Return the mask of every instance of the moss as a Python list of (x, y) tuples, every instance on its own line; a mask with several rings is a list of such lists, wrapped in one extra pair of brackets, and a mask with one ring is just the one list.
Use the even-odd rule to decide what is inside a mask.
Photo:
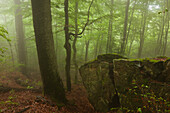
[(159, 60), (150, 59), (149, 61), (154, 63), (161, 62)]
[(158, 56), (155, 58), (161, 58), (159, 59), (164, 58), (169, 58), (166, 56)]

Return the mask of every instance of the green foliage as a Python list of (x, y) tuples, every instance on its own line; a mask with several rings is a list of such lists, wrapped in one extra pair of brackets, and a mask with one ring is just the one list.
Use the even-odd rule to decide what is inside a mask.
[[(12, 41), (10, 39), (5, 36), (9, 33), (8, 32), (6, 29), (5, 31), (5, 29), (1, 24), (0, 26), (0, 38), (2, 38), (8, 41), (8, 42)], [(3, 57), (4, 57), (4, 54), (7, 49), (6, 47), (0, 47), (0, 56)], [(0, 58), (0, 59), (2, 62), (2, 58)]]
[(33, 89), (35, 87), (29, 86), (27, 86), (27, 89)]
[(9, 42), (12, 41), (8, 38), (7, 37), (6, 35), (8, 34), (8, 33), (7, 29), (6, 31), (5, 29), (1, 24), (0, 26), (0, 36), (5, 39)]

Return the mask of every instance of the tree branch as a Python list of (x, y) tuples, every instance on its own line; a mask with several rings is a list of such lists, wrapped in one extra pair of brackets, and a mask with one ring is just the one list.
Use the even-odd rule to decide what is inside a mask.
[(83, 30), (79, 33), (77, 34), (73, 33), (69, 33), (70, 37), (71, 35), (75, 37), (75, 35), (80, 35), (84, 33), (82, 32), (84, 32), (86, 28), (89, 23), (90, 11), (92, 5), (94, 1), (95, 0), (92, 0), (90, 5), (88, 9), (87, 20), (87, 21), (84, 27), (83, 26)]

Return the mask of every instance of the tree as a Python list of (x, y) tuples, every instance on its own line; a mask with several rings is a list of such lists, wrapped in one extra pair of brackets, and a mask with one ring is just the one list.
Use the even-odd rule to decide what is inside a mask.
[(43, 91), (44, 95), (48, 97), (54, 101), (61, 104), (62, 103), (66, 103), (65, 90), (64, 90), (62, 81), (60, 77), (59, 76), (57, 68), (57, 61), (55, 52), (53, 36), (52, 31), (52, 24), (51, 11), (50, 0), (31, 0), (32, 6), (33, 18), (34, 30), (36, 39), (36, 43), (38, 55), (39, 64), (40, 68), (41, 75), (43, 83)]
[(112, 31), (113, 23), (112, 25), (113, 19), (113, 5), (114, 1), (112, 0), (111, 0), (110, 13), (109, 25), (108, 30), (108, 35), (106, 49), (106, 53), (111, 53), (112, 51), (112, 42), (111, 44), (112, 40)]
[[(169, 12), (168, 11), (164, 12), (168, 14), (166, 16), (167, 20), (166, 18), (167, 22), (167, 27), (165, 33), (164, 43), (163, 50), (163, 56), (165, 56), (167, 47), (167, 41), (169, 28), (169, 13), (168, 15)], [(167, 3), (166, 2), (167, 5), (167, 9), (169, 5), (168, 6), (169, 2), (168, 4), (168, 0), (166, 1)]]
[(148, 13), (148, 1), (146, 1), (145, 6), (145, 11), (143, 12), (142, 13), (141, 25), (140, 36), (140, 43), (138, 51), (138, 58), (141, 58), (143, 48), (144, 44), (145, 36), (146, 22)]
[(123, 40), (122, 40), (120, 53), (123, 55), (124, 55), (125, 51), (126, 44), (127, 32), (127, 26), (128, 18), (128, 14), (129, 8), (130, 0), (127, 0), (126, 8), (125, 13), (124, 27), (123, 36)]
[(75, 0), (75, 36), (73, 42), (73, 47), (72, 45), (73, 51), (73, 61), (75, 68), (75, 80), (74, 81), (76, 85), (77, 81), (78, 77), (77, 79), (78, 74), (78, 70), (77, 57), (77, 50), (76, 45), (78, 34), (77, 36), (78, 32), (78, 0)]
[(68, 5), (68, 0), (65, 0), (64, 4), (65, 8), (64, 6), (65, 16), (65, 28), (64, 26), (65, 34), (65, 45), (64, 46), (66, 50), (66, 64), (65, 69), (66, 77), (67, 91), (71, 91), (71, 84), (70, 69), (71, 55), (71, 46), (69, 42), (70, 38), (69, 31), (69, 20), (68, 9), (69, 3)]
[(18, 60), (21, 65), (20, 66), (20, 71), (24, 74), (26, 75), (27, 74), (26, 70), (27, 72), (26, 67), (27, 57), (26, 53), (25, 40), (24, 28), (23, 25), (22, 14), (21, 5), (20, 7), (21, 3), (20, 0), (14, 0), (15, 6), (16, 4), (15, 17), (15, 21), (16, 35), (17, 39), (18, 37), (17, 43), (18, 41), (18, 47), (17, 45), (18, 49)]

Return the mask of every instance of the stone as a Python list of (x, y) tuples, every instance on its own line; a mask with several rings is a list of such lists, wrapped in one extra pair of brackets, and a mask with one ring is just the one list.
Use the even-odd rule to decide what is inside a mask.
[[(165, 99), (169, 99), (170, 95), (169, 96), (170, 87), (169, 89), (170, 75), (170, 60), (165, 61), (161, 61), (146, 59), (128, 59), (119, 55), (115, 54), (105, 54), (103, 55), (99, 55), (96, 60), (92, 61), (81, 66), (79, 70), (81, 75), (83, 84), (86, 89), (88, 94), (88, 98), (91, 104), (92, 104), (96, 111), (103, 112), (111, 111), (109, 110), (112, 108), (119, 107), (118, 104), (121, 104), (121, 107), (131, 109), (144, 107), (143, 102), (141, 95), (145, 92), (153, 91), (157, 97), (164, 97)], [(116, 90), (119, 94), (118, 97), (119, 101), (115, 101), (114, 96), (115, 98)], [(131, 90), (134, 90), (135, 94), (132, 93)], [(146, 86), (145, 88), (143, 87)]]
[[(92, 104), (96, 111), (102, 112), (106, 112), (110, 110), (109, 109), (113, 107), (111, 104), (113, 100), (112, 100), (114, 96), (115, 92), (115, 88), (113, 82), (110, 77), (109, 75), (110, 69), (109, 71), (109, 65), (113, 60), (114, 59), (123, 58), (122, 56), (115, 54), (107, 54), (103, 55), (99, 55), (96, 60), (93, 61), (83, 65), (84, 66), (81, 66), (79, 70), (81, 75), (84, 86), (86, 89), (88, 94), (88, 98), (91, 104)], [(111, 70), (112, 71), (113, 71), (113, 67)]]

